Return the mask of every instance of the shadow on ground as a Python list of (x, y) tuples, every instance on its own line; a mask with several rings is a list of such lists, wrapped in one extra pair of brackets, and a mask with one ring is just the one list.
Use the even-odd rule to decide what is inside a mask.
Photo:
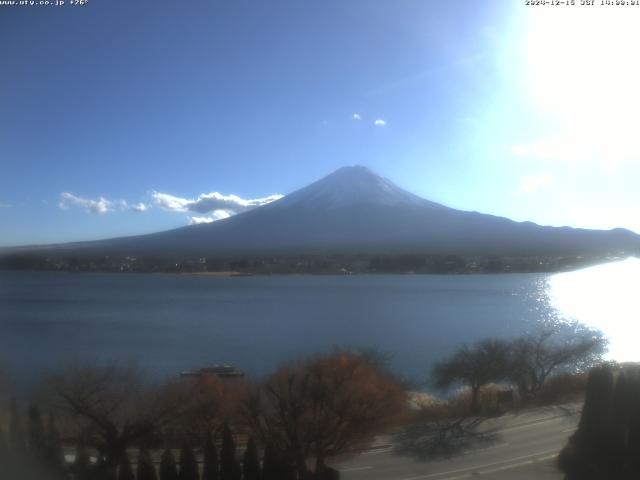
[(435, 460), (443, 458), (450, 458), (457, 455), (461, 455), (470, 450), (491, 446), (500, 440), (499, 434), (490, 432), (479, 432), (478, 428), (484, 419), (467, 419), (463, 418), (453, 421), (431, 422), (411, 425), (401, 432), (394, 435), (393, 440), (394, 447), (393, 454), (411, 457), (417, 460), (424, 461)]

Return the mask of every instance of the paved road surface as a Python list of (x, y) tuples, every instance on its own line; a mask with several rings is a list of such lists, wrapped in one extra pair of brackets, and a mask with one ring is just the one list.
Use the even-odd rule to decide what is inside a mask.
[(499, 434), (497, 441), (491, 446), (469, 451), (464, 454), (450, 459), (434, 461), (421, 461), (414, 458), (395, 454), (389, 439), (381, 439), (380, 447), (347, 459), (336, 462), (334, 466), (339, 469), (343, 480), (451, 480), (475, 477), (484, 480), (561, 480), (562, 476), (554, 466), (555, 457), (575, 428), (579, 417), (579, 405), (574, 404), (560, 407), (551, 407), (532, 410), (513, 415), (507, 415), (483, 422), (481, 429), (496, 430)]

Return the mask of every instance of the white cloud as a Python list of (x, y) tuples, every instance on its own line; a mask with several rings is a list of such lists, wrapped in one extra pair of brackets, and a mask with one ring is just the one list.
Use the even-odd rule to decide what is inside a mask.
[(193, 225), (210, 223), (230, 217), (231, 215), (230, 213), (224, 210), (217, 210), (212, 212), (212, 216), (206, 217), (200, 217), (192, 216), (188, 217), (189, 221), (189, 225)]
[[(224, 195), (217, 192), (202, 194), (194, 199), (187, 199), (160, 192), (153, 191), (151, 195), (153, 203), (147, 203), (141, 202), (133, 204), (123, 200), (113, 202), (101, 197), (96, 200), (79, 197), (68, 192), (64, 192), (60, 194), (59, 208), (66, 209), (73, 207), (82, 207), (89, 213), (102, 214), (115, 210), (124, 211), (131, 211), (140, 213), (147, 212), (154, 204), (165, 210), (177, 212), (191, 212), (204, 215), (188, 217), (190, 224), (208, 223), (226, 218), (233, 215), (270, 203), (283, 197), (283, 195), (272, 195), (264, 198), (246, 199), (233, 195)], [(0, 203), (0, 209), (4, 205)]]
[(215, 221), (215, 219), (211, 217), (196, 217), (190, 216), (192, 217), (188, 217), (189, 221), (188, 224), (190, 225), (194, 225), (211, 223)]
[(531, 194), (550, 187), (554, 181), (553, 175), (547, 172), (529, 175), (522, 177), (519, 185), (515, 193), (518, 195), (524, 195)]
[(187, 199), (164, 193), (153, 191), (152, 196), (153, 200), (156, 205), (166, 210), (181, 212), (209, 213), (217, 211), (225, 211), (230, 214), (240, 213), (270, 203), (283, 197), (282, 195), (277, 194), (262, 198), (252, 199), (244, 199), (235, 195), (224, 195), (217, 192), (208, 193), (199, 195), (197, 199)]
[(381, 119), (377, 119), (374, 121), (374, 125), (379, 126), (386, 126), (387, 124), (387, 122), (385, 120)]
[(361, 120), (362, 118), (360, 114), (356, 113), (352, 114), (352, 119), (357, 120)]
[(68, 192), (64, 192), (60, 194), (60, 200), (58, 204), (59, 208), (66, 209), (72, 206), (80, 207), (86, 209), (87, 212), (97, 214), (103, 214), (112, 210), (112, 202), (102, 197), (100, 197), (96, 200), (82, 198), (74, 195)]
[(103, 214), (117, 209), (121, 211), (126, 211), (145, 212), (152, 206), (142, 202), (135, 204), (130, 204), (125, 200), (120, 200), (116, 202), (113, 202), (101, 197), (97, 200), (88, 199), (76, 196), (68, 192), (64, 192), (60, 194), (60, 200), (58, 204), (59, 208), (66, 209), (73, 206), (85, 208), (90, 213)]
[(151, 206), (141, 202), (140, 203), (132, 205), (128, 208), (136, 212), (144, 212), (148, 210), (152, 207)]
[(165, 209), (175, 211), (184, 212), (188, 211), (188, 205), (193, 202), (193, 200), (189, 200), (163, 193), (159, 192), (153, 191), (151, 195), (155, 204), (160, 207)]

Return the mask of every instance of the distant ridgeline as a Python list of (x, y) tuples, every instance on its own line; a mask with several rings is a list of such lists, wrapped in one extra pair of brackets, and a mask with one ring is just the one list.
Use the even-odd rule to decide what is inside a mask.
[(4, 268), (17, 268), (80, 271), (198, 272), (287, 273), (407, 273), (536, 272), (559, 271), (617, 258), (640, 254), (640, 235), (626, 229), (600, 230), (544, 226), (476, 212), (457, 210), (414, 195), (364, 167), (343, 168), (278, 200), (218, 221), (142, 235), (42, 246), (18, 246), (0, 250), (1, 263)]
[(181, 273), (276, 274), (364, 274), (387, 273), (446, 274), (489, 273), (518, 273), (567, 271), (617, 259), (613, 256), (519, 257), (508, 257), (486, 256), (466, 257), (455, 255), (419, 255), (415, 254), (379, 255), (311, 255), (307, 256), (203, 257), (194, 259), (149, 257), (115, 257), (45, 256), (33, 254), (15, 253), (0, 257), (0, 270), (29, 270), (83, 272)]

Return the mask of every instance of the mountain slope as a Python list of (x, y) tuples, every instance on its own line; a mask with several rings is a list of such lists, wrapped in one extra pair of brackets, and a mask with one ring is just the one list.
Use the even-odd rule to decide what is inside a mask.
[(142, 255), (195, 257), (215, 255), (247, 255), (325, 253), (417, 253), (474, 255), (529, 256), (585, 255), (640, 252), (640, 236), (623, 229), (605, 231), (539, 226), (530, 222), (520, 223), (496, 216), (457, 210), (426, 200), (410, 193), (362, 166), (343, 168), (314, 183), (270, 204), (214, 223), (190, 226), (155, 234), (57, 246), (54, 250), (59, 253), (73, 250), (75, 254), (98, 255)]

